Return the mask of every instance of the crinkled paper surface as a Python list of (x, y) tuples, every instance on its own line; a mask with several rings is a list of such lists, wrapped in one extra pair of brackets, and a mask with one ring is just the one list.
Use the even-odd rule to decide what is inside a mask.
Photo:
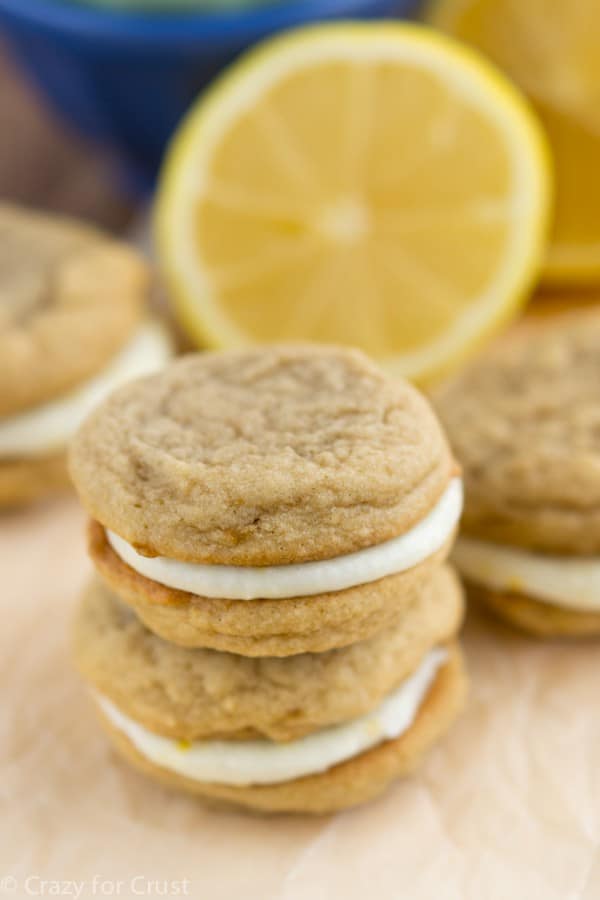
[(367, 807), (327, 818), (284, 817), (268, 818), (206, 808), (198, 802), (156, 786), (117, 761), (97, 725), (89, 699), (69, 664), (68, 620), (90, 567), (84, 552), (83, 515), (72, 498), (0, 517), (0, 571), (2, 575), (1, 681), (4, 697), (0, 739), (2, 814), (0, 818), (0, 894), (19, 896), (123, 896), (189, 896), (203, 900), (317, 900), (335, 898), (498, 900), (597, 900), (600, 896), (600, 648), (596, 642), (541, 644), (518, 636), (474, 615), (469, 622), (465, 641), (473, 688), (468, 709), (451, 734), (430, 756), (419, 774)]

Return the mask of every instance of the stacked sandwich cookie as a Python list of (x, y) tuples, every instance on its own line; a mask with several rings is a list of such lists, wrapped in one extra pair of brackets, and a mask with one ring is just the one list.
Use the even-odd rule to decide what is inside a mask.
[(465, 680), (457, 637), (464, 605), (459, 583), (444, 562), (451, 548), (462, 505), (461, 481), (441, 429), (427, 402), (407, 383), (389, 380), (359, 352), (327, 347), (285, 345), (186, 357), (159, 374), (121, 388), (88, 419), (72, 445), (71, 473), (90, 518), (90, 550), (100, 576), (86, 592), (75, 628), (76, 660), (92, 689), (104, 724), (123, 755), (158, 779), (200, 795), (263, 810), (326, 812), (370, 799), (396, 777), (411, 771), (454, 719), (464, 700)]
[(161, 327), (145, 318), (148, 277), (144, 264), (133, 251), (92, 228), (70, 220), (37, 214), (6, 205), (0, 205), (0, 506), (15, 505), (61, 489), (67, 484), (66, 445), (80, 423), (99, 400), (126, 380), (159, 369), (171, 356), (169, 339)]
[(600, 636), (600, 312), (590, 308), (527, 319), (436, 395), (436, 403), (465, 474), (466, 504), (463, 531), (454, 553), (455, 562), (468, 581), (472, 595), (506, 621), (538, 636)]

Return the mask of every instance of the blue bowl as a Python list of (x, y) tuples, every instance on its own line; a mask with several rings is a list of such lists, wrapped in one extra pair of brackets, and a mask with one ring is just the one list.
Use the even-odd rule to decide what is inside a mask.
[(245, 48), (275, 32), (309, 22), (349, 18), (375, 18), (409, 13), (416, 0), (280, 0), (272, 5), (227, 12), (134, 13), (82, 5), (61, 0), (0, 0), (0, 28), (9, 41), (16, 57), (57, 111), (79, 131), (108, 149), (138, 184), (148, 186), (154, 180), (166, 144), (180, 119), (203, 87)]

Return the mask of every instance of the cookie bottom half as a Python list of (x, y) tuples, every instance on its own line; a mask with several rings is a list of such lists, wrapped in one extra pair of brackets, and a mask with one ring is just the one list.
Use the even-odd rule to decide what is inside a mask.
[(205, 739), (244, 740), (262, 738), (278, 741), (296, 740), (312, 732), (359, 717), (371, 711), (416, 670), (421, 660), (436, 646), (445, 645), (455, 637), (462, 623), (464, 604), (462, 588), (454, 572), (446, 565), (437, 570), (417, 603), (408, 609), (401, 623), (368, 640), (320, 654), (304, 654), (283, 658), (252, 658), (208, 649), (179, 647), (155, 635), (96, 577), (85, 591), (73, 626), (73, 653), (76, 666), (87, 683), (131, 719), (152, 732), (178, 740), (193, 741)]
[(68, 473), (65, 453), (58, 453), (52, 456), (30, 459), (0, 461), (0, 507), (6, 508), (31, 502), (67, 489), (70, 483)]
[(165, 586), (138, 573), (120, 559), (111, 546), (101, 525), (92, 521), (89, 533), (90, 554), (102, 578), (123, 601), (130, 605), (148, 628), (166, 640), (181, 646), (209, 648), (252, 657), (289, 656), (307, 652), (318, 653), (368, 639), (387, 627), (400, 621), (403, 614), (420, 596), (434, 573), (448, 555), (451, 541), (423, 562), (404, 572), (352, 588), (321, 595), (273, 600), (227, 600), (202, 597)]
[(529, 596), (506, 591), (496, 591), (468, 582), (468, 596), (488, 609), (498, 618), (527, 633), (541, 638), (564, 637), (591, 637), (600, 635), (600, 612), (580, 611), (548, 603)]
[(179, 789), (199, 797), (263, 812), (285, 812), (326, 814), (368, 801), (381, 794), (393, 780), (411, 773), (418, 766), (428, 749), (437, 742), (448, 729), (462, 708), (466, 696), (467, 680), (461, 652), (457, 644), (452, 644), (448, 661), (439, 672), (411, 727), (397, 739), (385, 741), (374, 748), (321, 773), (270, 785), (235, 786), (195, 781), (156, 765), (144, 757), (126, 736), (101, 714), (101, 720), (118, 752), (137, 768), (165, 785)]

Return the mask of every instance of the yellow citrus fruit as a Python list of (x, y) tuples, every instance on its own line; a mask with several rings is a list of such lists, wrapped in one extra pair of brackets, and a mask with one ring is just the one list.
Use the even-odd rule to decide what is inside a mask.
[(436, 0), (429, 8), (429, 17), (433, 23), (481, 50), (511, 76), (530, 98), (547, 130), (555, 162), (557, 186), (556, 215), (545, 270), (545, 280), (552, 283), (585, 283), (600, 279), (600, 178), (597, 171), (600, 153), (600, 11), (597, 0), (445, 0)]
[(247, 55), (196, 104), (173, 141), (161, 176), (156, 213), (157, 248), (167, 284), (184, 327), (199, 344), (222, 348), (285, 339), (345, 343), (359, 346), (398, 373), (423, 382), (447, 370), (517, 311), (537, 273), (544, 250), (549, 191), (548, 165), (542, 133), (519, 94), (482, 59), (431, 30), (412, 25), (358, 23), (307, 28), (273, 40)]

